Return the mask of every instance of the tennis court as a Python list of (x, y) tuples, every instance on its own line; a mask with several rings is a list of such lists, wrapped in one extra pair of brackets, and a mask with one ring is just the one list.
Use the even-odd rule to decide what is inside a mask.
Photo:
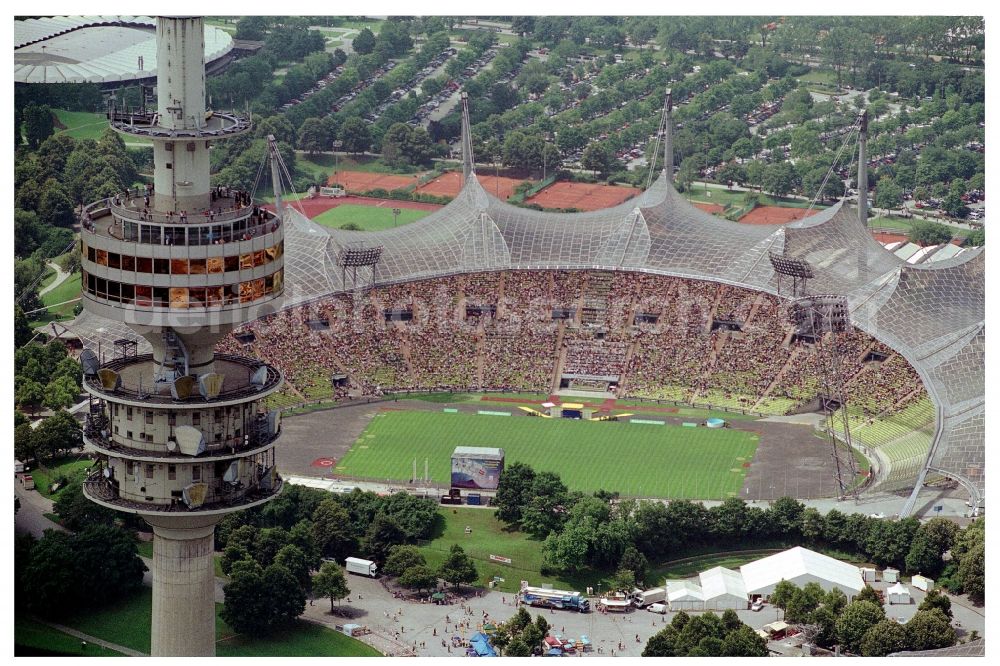
[(572, 208), (584, 211), (598, 210), (615, 206), (635, 196), (641, 192), (638, 188), (584, 183), (562, 182), (556, 182), (525, 201), (547, 208), (565, 209)]

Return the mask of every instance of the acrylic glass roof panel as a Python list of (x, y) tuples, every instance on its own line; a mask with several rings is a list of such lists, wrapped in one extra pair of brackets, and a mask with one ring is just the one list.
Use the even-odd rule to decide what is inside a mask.
[[(155, 19), (148, 17), (103, 16), (89, 17), (80, 16), (15, 21), (15, 81), (23, 83), (53, 82), (78, 83), (82, 82), (101, 83), (154, 77), (156, 73)], [(204, 53), (207, 64), (227, 54), (233, 47), (232, 35), (221, 29), (213, 26), (204, 26)], [(139, 56), (143, 57), (143, 68), (138, 68)]]

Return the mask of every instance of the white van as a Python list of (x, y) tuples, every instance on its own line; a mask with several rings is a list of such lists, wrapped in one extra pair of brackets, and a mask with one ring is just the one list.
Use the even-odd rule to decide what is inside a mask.
[(666, 614), (668, 609), (667, 605), (662, 603), (654, 603), (647, 606), (647, 611), (659, 614)]

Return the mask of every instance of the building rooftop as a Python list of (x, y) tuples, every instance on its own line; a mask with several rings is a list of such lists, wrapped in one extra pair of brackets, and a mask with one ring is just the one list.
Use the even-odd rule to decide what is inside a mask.
[[(14, 81), (20, 83), (105, 83), (146, 79), (156, 76), (157, 52), (155, 34), (155, 19), (148, 16), (57, 16), (14, 21)], [(227, 54), (233, 47), (232, 37), (223, 29), (205, 25), (205, 62), (210, 63)]]
[(747, 592), (753, 594), (770, 587), (783, 580), (789, 580), (804, 575), (812, 575), (842, 587), (860, 592), (865, 586), (858, 567), (802, 547), (796, 547), (743, 565), (740, 569)]

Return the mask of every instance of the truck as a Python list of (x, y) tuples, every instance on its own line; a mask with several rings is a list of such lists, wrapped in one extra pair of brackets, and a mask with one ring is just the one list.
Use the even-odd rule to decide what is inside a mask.
[(347, 557), (345, 563), (347, 572), (375, 578), (377, 567), (376, 563), (372, 561), (353, 557)]
[(586, 613), (590, 611), (590, 602), (580, 592), (549, 589), (528, 586), (521, 589), (520, 602), (526, 604), (538, 607), (557, 609), (575, 610), (581, 613)]
[(652, 603), (660, 603), (666, 601), (666, 589), (661, 587), (644, 590), (634, 590), (632, 596), (634, 605), (639, 608), (644, 608)]

